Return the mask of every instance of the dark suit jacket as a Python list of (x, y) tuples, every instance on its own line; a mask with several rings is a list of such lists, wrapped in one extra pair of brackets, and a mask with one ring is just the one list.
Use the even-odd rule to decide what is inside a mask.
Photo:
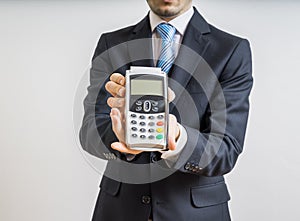
[[(230, 198), (223, 176), (232, 170), (240, 153), (242, 152), (249, 108), (248, 98), (252, 87), (251, 53), (248, 41), (224, 32), (207, 23), (195, 8), (195, 12), (187, 28), (178, 57), (169, 74), (170, 80), (170, 87), (175, 91), (176, 99), (170, 106), (170, 113), (174, 114), (187, 132), (188, 140), (178, 160), (170, 167), (160, 157), (159, 153), (143, 153), (136, 156), (130, 164), (136, 165), (149, 163), (149, 168), (144, 168), (141, 176), (153, 176), (153, 165), (165, 171), (173, 171), (169, 175), (147, 183), (138, 181), (134, 184), (126, 178), (132, 174), (137, 175), (121, 163), (128, 163), (125, 155), (111, 149), (110, 144), (117, 140), (111, 128), (110, 109), (105, 102), (110, 95), (104, 88), (110, 74), (114, 72), (124, 73), (132, 65), (154, 66), (151, 57), (151, 42), (140, 45), (131, 41), (152, 37), (148, 15), (136, 25), (102, 35), (97, 46), (93, 59), (88, 94), (84, 102), (85, 114), (80, 134), (81, 144), (86, 151), (95, 156), (108, 160), (107, 168), (100, 185), (101, 189), (96, 203), (93, 220), (110, 221), (146, 221), (151, 215), (155, 221), (190, 221), (194, 220), (213, 221), (230, 220), (227, 202)], [(141, 51), (149, 55), (138, 60)]]

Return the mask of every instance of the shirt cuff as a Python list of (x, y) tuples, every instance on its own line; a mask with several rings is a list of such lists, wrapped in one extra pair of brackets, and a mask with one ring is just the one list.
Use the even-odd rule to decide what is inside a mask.
[(163, 151), (159, 151), (162, 153), (161, 158), (172, 162), (175, 163), (179, 157), (180, 154), (184, 147), (187, 142), (187, 133), (184, 127), (178, 123), (179, 128), (180, 132), (180, 136), (179, 137), (177, 140), (176, 145), (176, 149), (172, 151), (173, 150)]

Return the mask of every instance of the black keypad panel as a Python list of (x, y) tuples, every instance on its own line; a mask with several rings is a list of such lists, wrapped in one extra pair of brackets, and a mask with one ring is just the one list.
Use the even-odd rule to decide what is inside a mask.
[(163, 97), (157, 96), (146, 96), (140, 97), (138, 96), (134, 98), (134, 96), (133, 96), (130, 101), (130, 110), (134, 112), (151, 114), (155, 114), (164, 112), (165, 108), (165, 100)]

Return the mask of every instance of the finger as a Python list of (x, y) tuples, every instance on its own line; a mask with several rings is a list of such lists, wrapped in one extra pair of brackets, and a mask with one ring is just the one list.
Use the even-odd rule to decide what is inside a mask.
[(116, 150), (123, 153), (134, 154), (138, 154), (142, 152), (143, 151), (134, 150), (127, 148), (127, 146), (123, 143), (119, 142), (115, 142), (111, 144), (111, 147)]
[(111, 116), (115, 116), (121, 119), (122, 121), (122, 115), (119, 109), (117, 108), (112, 108), (111, 112)]
[(125, 105), (125, 100), (124, 98), (120, 98), (110, 97), (109, 99), (108, 97), (107, 104), (112, 108), (123, 108)]
[(117, 97), (124, 97), (125, 95), (125, 87), (116, 83), (112, 81), (110, 81), (105, 84), (105, 88), (112, 96)]
[(175, 150), (176, 148), (176, 134), (177, 124), (177, 120), (175, 116), (170, 114), (169, 117), (169, 123), (168, 140), (168, 146), (169, 150)]
[[(125, 99), (123, 98), (109, 98), (107, 102), (110, 107), (113, 108), (117, 108), (120, 114), (119, 115), (120, 119), (121, 117), (122, 124), (125, 124), (125, 119), (126, 121), (125, 114)], [(114, 102), (117, 102), (117, 104), (112, 103)]]
[(110, 116), (111, 116), (112, 124), (112, 129), (115, 134), (119, 140), (119, 141), (124, 142), (125, 139), (124, 134), (124, 130), (121, 117), (120, 111), (118, 109), (114, 108), (115, 109), (112, 109)]
[(125, 78), (122, 74), (118, 73), (114, 73), (110, 76), (110, 80), (123, 86), (125, 85)]
[(114, 111), (111, 112), (110, 117), (111, 115), (112, 124), (112, 128), (116, 135), (118, 136), (122, 129), (122, 125), (119, 113), (118, 114), (118, 110), (117, 112), (115, 108)]
[(175, 98), (176, 97), (174, 92), (169, 86), (168, 88), (168, 101), (169, 103), (173, 101)]

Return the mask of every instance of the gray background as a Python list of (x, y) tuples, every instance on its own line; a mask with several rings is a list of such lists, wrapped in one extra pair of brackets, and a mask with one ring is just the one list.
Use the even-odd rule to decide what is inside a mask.
[[(78, 147), (78, 140), (74, 134), (73, 107), (74, 97), (78, 93), (78, 98), (84, 96), (86, 81), (82, 81), (78, 91), (78, 85), (88, 66), (99, 35), (103, 32), (123, 27), (135, 23), (145, 15), (148, 8), (145, 1), (137, 0), (125, 1), (0, 1), (0, 103), (0, 220), (7, 221), (23, 220), (28, 221), (82, 221), (90, 219), (98, 191), (99, 175), (86, 161)], [(299, 53), (300, 49), (299, 40), (300, 3), (296, 1), (224, 1), (200, 0), (193, 2), (209, 22), (227, 31), (250, 39), (253, 51), (255, 84), (251, 99), (251, 113), (244, 153), (240, 157), (237, 166), (227, 178), (232, 198), (230, 205), (233, 220), (237, 221), (270, 220), (274, 221), (291, 220), (300, 220), (300, 212), (298, 208), (300, 171), (299, 164), (299, 98)], [(75, 106), (75, 118), (82, 114), (81, 99)]]

